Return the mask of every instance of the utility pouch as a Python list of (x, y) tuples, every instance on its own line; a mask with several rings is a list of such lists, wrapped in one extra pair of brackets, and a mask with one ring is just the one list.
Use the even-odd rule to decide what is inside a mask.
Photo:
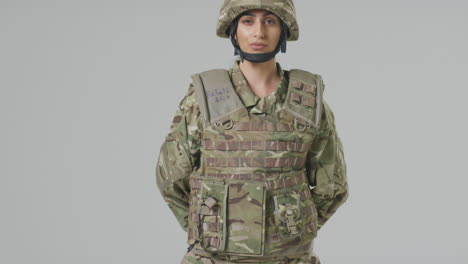
[(229, 185), (227, 236), (227, 241), (226, 252), (231, 254), (244, 255), (259, 255), (263, 254), (264, 247), (265, 227), (265, 208), (266, 190), (263, 183), (255, 183), (248, 182), (244, 183), (234, 183)]
[(226, 203), (228, 191), (228, 186), (222, 182), (216, 182), (204, 181), (201, 185), (201, 199), (198, 203), (197, 209), (198, 223), (198, 234), (201, 246), (207, 251), (212, 252), (220, 252), (224, 251), (226, 243)]
[(273, 197), (275, 209), (274, 213), (275, 217), (275, 221), (278, 227), (279, 234), (281, 238), (286, 239), (293, 238), (298, 236), (302, 234), (304, 229), (303, 220), (301, 209), (301, 203), (299, 194), (295, 192), (292, 193), (282, 194), (274, 196)]

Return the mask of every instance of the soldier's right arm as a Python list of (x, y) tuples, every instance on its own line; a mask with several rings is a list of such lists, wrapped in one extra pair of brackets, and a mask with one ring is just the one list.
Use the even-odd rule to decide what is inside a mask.
[(180, 102), (168, 134), (160, 149), (159, 155), (156, 168), (156, 183), (164, 199), (174, 214), (183, 229), (187, 231), (188, 221), (189, 195), (190, 191), (189, 180), (190, 175), (199, 165), (202, 124), (201, 116), (194, 92), (193, 84), (191, 84), (186, 95)]

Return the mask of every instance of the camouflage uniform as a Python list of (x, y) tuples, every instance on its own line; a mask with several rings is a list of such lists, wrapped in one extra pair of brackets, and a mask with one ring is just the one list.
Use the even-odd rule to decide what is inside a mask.
[[(322, 98), (323, 84), (319, 75), (313, 75), (316, 82), (312, 85), (291, 78), (290, 71), (284, 71), (277, 62), (277, 68), (281, 77), (279, 86), (273, 93), (263, 98), (256, 96), (249, 87), (237, 63), (228, 72), (235, 94), (244, 107), (231, 114), (228, 121), (207, 122), (205, 108), (200, 104), (193, 81), (186, 95), (180, 103), (165, 141), (161, 147), (156, 172), (157, 184), (162, 195), (184, 230), (188, 231), (188, 243), (200, 242), (183, 259), (182, 264), (207, 263), (278, 263), (321, 263), (312, 250), (312, 243), (318, 231), (344, 202), (348, 196), (346, 168), (341, 141), (336, 132), (333, 113)], [(304, 109), (317, 116), (314, 123), (305, 122), (293, 114)], [(221, 103), (229, 103), (231, 99), (218, 92), (213, 98)]]

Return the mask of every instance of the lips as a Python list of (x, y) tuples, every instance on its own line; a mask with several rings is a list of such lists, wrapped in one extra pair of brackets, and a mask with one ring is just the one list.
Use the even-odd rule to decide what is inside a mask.
[(266, 44), (260, 43), (256, 43), (258, 42), (250, 44), (250, 46), (254, 49), (262, 49), (266, 47)]

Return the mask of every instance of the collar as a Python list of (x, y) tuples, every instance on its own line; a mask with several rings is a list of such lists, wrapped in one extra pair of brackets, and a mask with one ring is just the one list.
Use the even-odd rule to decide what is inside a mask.
[(262, 98), (260, 98), (252, 91), (243, 74), (239, 66), (239, 61), (236, 61), (233, 67), (230, 69), (232, 81), (235, 89), (244, 105), (246, 106), (249, 112), (258, 114), (263, 113), (272, 114), (277, 108), (278, 103), (282, 103), (285, 99), (287, 90), (288, 82), (285, 73), (278, 62), (276, 62), (277, 69), (280, 75), (280, 81), (276, 90), (267, 96)]

